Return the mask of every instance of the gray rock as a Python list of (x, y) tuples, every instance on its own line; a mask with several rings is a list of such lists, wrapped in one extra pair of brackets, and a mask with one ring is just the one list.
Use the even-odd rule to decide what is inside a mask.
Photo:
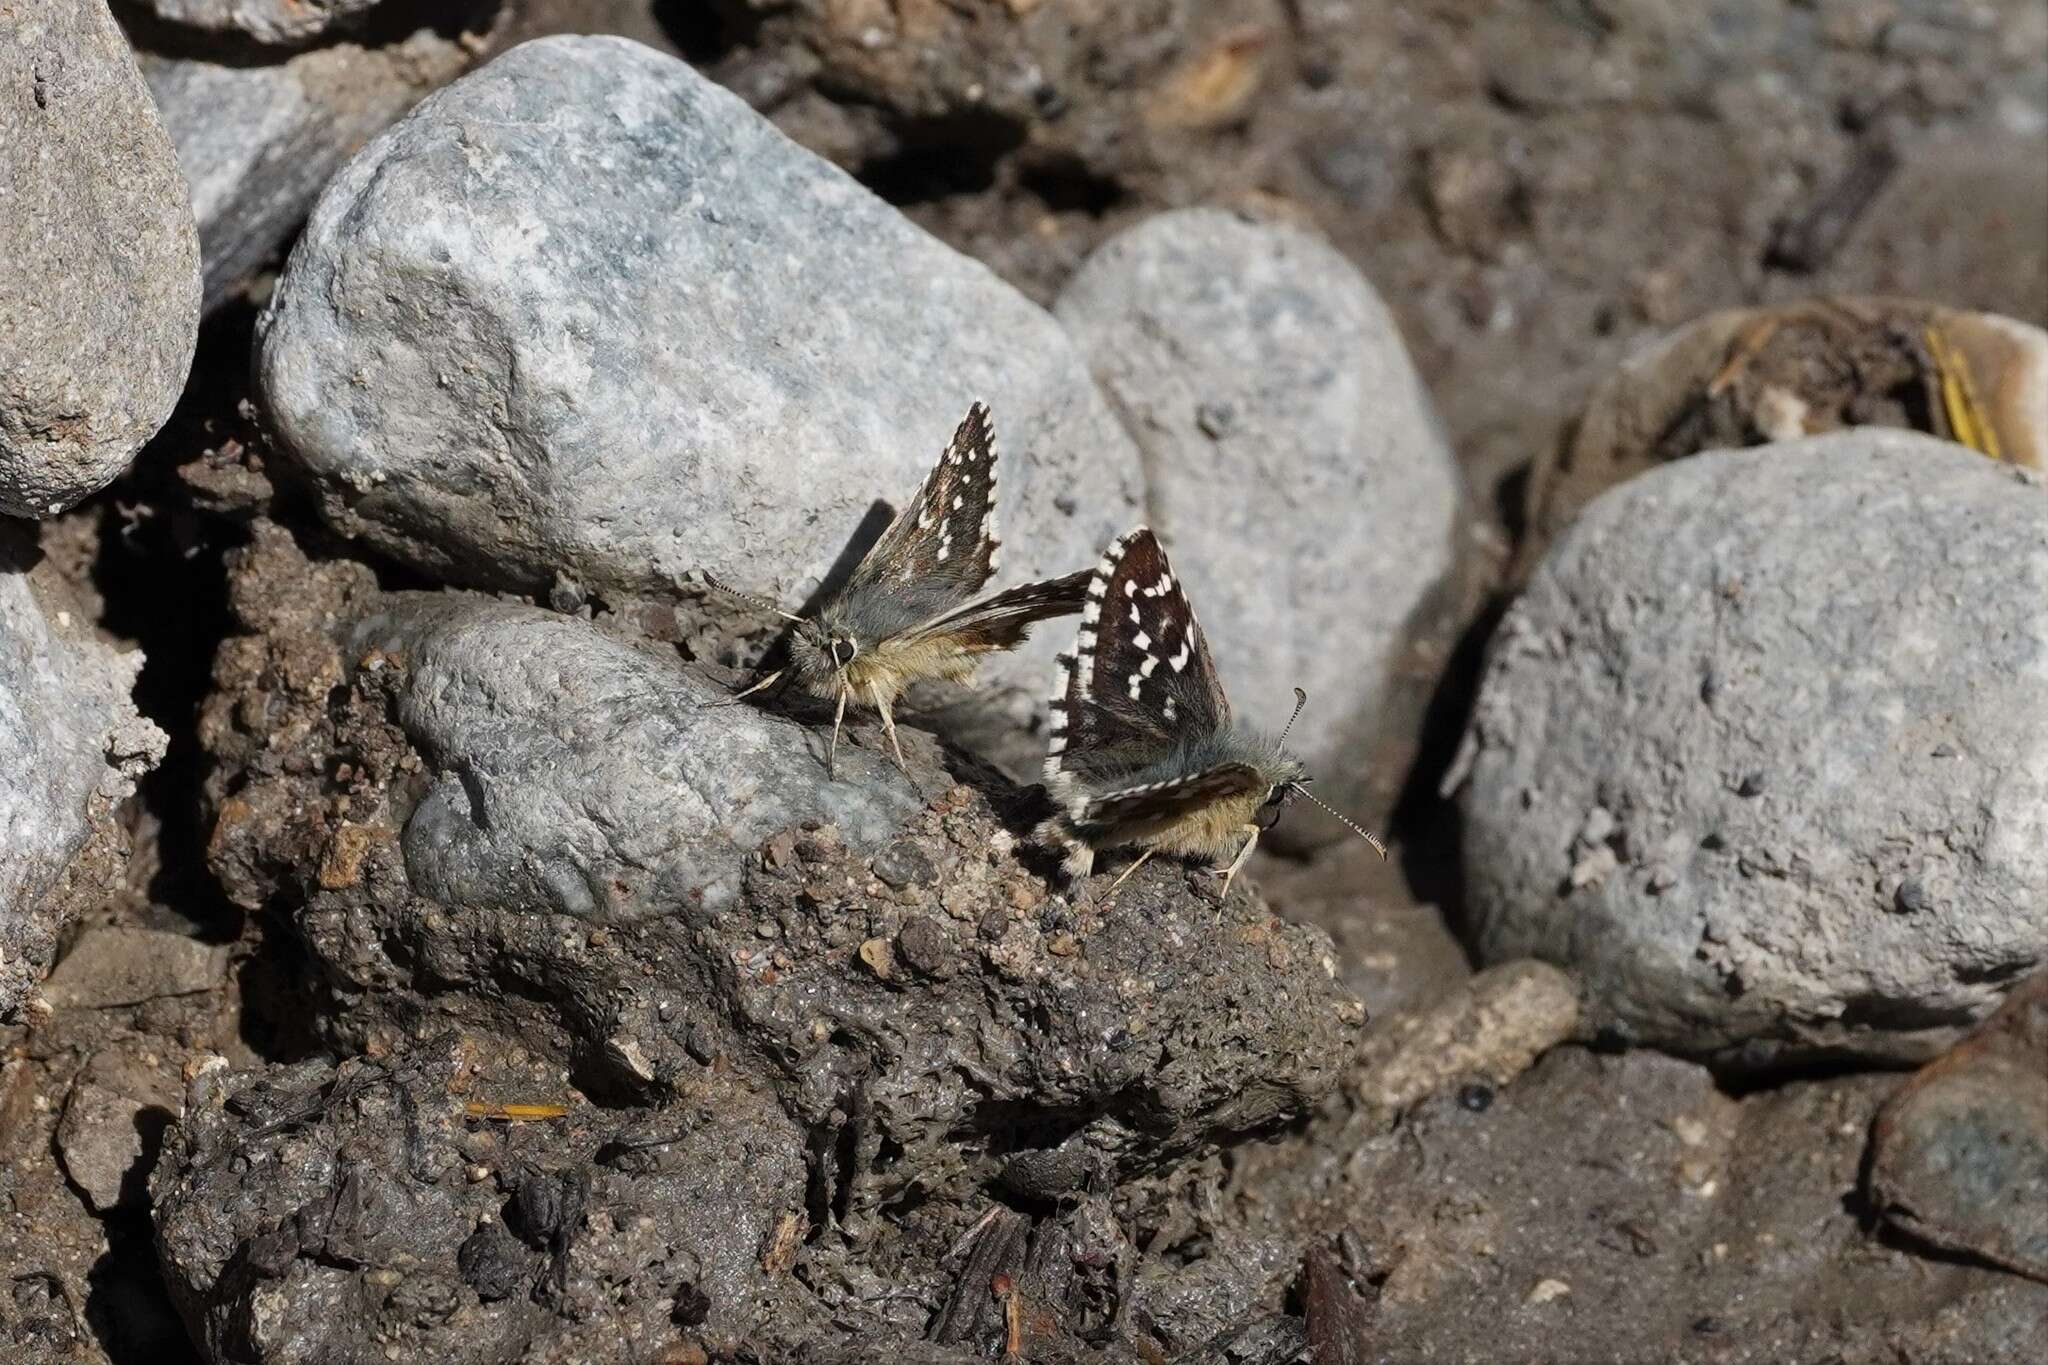
[[(1001, 517), (1010, 544), (1003, 582), (1084, 566), (1137, 515), (1137, 460), (1058, 325), (977, 263), (955, 254), (677, 60), (614, 38), (550, 38), (522, 45), (430, 99), (359, 155), (323, 193), (260, 327), (259, 383), (283, 444), (311, 476), (333, 524), (449, 581), (540, 591), (562, 573), (602, 599), (661, 594), (697, 567), (794, 604), (818, 584), (878, 502), (906, 499), (973, 398), (992, 404), (1003, 453)], [(1049, 631), (987, 673), (1039, 699), (1060, 632)]]
[(289, 45), (304, 43), (375, 8), (383, 0), (145, 0), (152, 11), (162, 19), (203, 32), (242, 35), (264, 44)]
[(1441, 594), (1464, 550), (1461, 477), (1388, 310), (1336, 250), (1305, 232), (1204, 209), (1159, 215), (1113, 239), (1095, 253), (1067, 287), (1056, 308), (1138, 445), (1146, 474), (1148, 513), (1189, 587), (1236, 710), (1272, 730), (1287, 721), (1297, 684), (1311, 699), (1292, 735), (1321, 784), (1373, 821), (1385, 814), (1404, 779), (1442, 653), (1415, 667), (1411, 648), (1446, 650), (1455, 627)]
[(445, 905), (620, 919), (673, 912), (683, 902), (721, 909), (737, 894), (744, 862), (769, 833), (808, 820), (832, 824), (859, 848), (878, 848), (923, 801), (880, 751), (840, 746), (837, 781), (825, 779), (821, 760), (826, 735), (749, 706), (713, 707), (727, 695), (699, 675), (636, 650), (575, 619), (515, 605), (411, 594), (351, 633), (350, 658), (379, 651), (403, 662), (405, 677), (398, 693), (398, 721), (437, 774), (403, 828), (404, 861), (414, 886)]
[(8, 90), (0, 108), (0, 416), (0, 513), (39, 517), (55, 514), (112, 481), (167, 418), (181, 391), (195, 348), (199, 301), (198, 250), (191, 207), (165, 132), (120, 30), (103, 4), (58, 0), (29, 0), (11, 6), (0, 34), (0, 74)]
[(116, 809), (163, 754), (166, 737), (138, 714), (129, 694), (142, 657), (101, 644), (44, 575), (24, 572), (12, 543), (0, 537), (0, 1017), (12, 1013), (48, 965), (61, 928), (75, 910), (101, 899), (113, 883), (126, 848)]
[(459, 74), (474, 58), (470, 45), (429, 28), (376, 46), (337, 41), (267, 64), (209, 59), (186, 44), (164, 53), (143, 50), (138, 57), (188, 183), (202, 250), (204, 309), (209, 312), (270, 258), (304, 219), (317, 194), (346, 159), (430, 90)]
[(152, 1050), (146, 1040), (128, 1040), (94, 1054), (74, 1084), (55, 1134), (55, 1145), (67, 1173), (95, 1210), (102, 1213), (146, 1203), (149, 1174), (161, 1149), (163, 1134), (180, 1112), (183, 1087), (173, 1061)]
[(56, 966), (44, 986), (44, 998), (55, 1008), (99, 1008), (136, 1004), (155, 999), (210, 990), (219, 985), (226, 972), (226, 948), (205, 944), (187, 935), (140, 928), (101, 926), (84, 932)]
[(1919, 435), (1865, 429), (1744, 451), (1705, 453), (1651, 472), (1599, 497), (1549, 555), (1495, 637), (1464, 756), (1465, 871), (1479, 950), (1489, 960), (1535, 954), (1570, 969), (1583, 982), (1589, 1022), (1645, 1043), (1745, 1066), (1836, 1054), (1891, 1061), (1927, 1059), (1996, 1005), (2009, 981), (2048, 958), (2048, 720), (2037, 695), (2048, 657), (2048, 494), (2035, 477)]

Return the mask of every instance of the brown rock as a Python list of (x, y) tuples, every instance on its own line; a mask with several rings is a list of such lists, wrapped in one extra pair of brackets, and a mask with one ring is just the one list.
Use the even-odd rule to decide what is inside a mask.
[(56, 1135), (56, 1146), (67, 1173), (98, 1212), (145, 1203), (148, 1176), (161, 1148), (164, 1131), (182, 1112), (182, 1089), (178, 1061), (149, 1051), (141, 1040), (109, 1047), (93, 1057), (70, 1092)]
[(1571, 434), (1531, 474), (1527, 532), (1514, 577), (1524, 579), (1553, 539), (1600, 493), (1661, 463), (1706, 450), (1791, 440), (1852, 426), (1877, 425), (1922, 431), (2016, 464), (2048, 470), (2048, 333), (2010, 318), (1892, 297), (1843, 297), (1713, 313), (1677, 330), (1624, 364), (1596, 389)]
[(217, 987), (225, 975), (225, 950), (180, 934), (137, 928), (104, 927), (88, 930), (56, 967), (44, 987), (45, 996), (55, 1008), (98, 1008), (136, 1004), (162, 997), (196, 993)]
[(1878, 1113), (1873, 1128), (1869, 1186), (1871, 1201), (1894, 1226), (1946, 1250), (1972, 1255), (2048, 1283), (2048, 970), (2029, 977), (1974, 1034), (1943, 1057), (1922, 1068)]

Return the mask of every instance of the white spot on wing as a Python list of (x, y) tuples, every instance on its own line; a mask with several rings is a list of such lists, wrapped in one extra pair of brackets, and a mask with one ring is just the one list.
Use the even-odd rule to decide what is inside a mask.
[(1148, 650), (1152, 643), (1151, 637), (1145, 632), (1141, 630), (1133, 638), (1133, 646), (1140, 650)]
[(1141, 688), (1142, 674), (1134, 673), (1129, 676), (1127, 687), (1129, 698), (1134, 701), (1139, 699)]

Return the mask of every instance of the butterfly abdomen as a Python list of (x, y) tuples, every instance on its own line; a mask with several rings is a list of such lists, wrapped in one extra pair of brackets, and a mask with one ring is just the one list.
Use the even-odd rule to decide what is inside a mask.
[(1125, 831), (1127, 844), (1153, 848), (1163, 853), (1214, 860), (1227, 860), (1245, 841), (1247, 827), (1253, 824), (1266, 797), (1266, 792), (1254, 791), (1218, 799), (1195, 809)]

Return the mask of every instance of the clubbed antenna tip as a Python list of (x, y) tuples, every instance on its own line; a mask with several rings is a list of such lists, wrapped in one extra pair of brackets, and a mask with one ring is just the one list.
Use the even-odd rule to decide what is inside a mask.
[(1292, 789), (1360, 836), (1384, 859), (1389, 856), (1388, 849), (1381, 839), (1339, 812), (1307, 790), (1297, 782)]

